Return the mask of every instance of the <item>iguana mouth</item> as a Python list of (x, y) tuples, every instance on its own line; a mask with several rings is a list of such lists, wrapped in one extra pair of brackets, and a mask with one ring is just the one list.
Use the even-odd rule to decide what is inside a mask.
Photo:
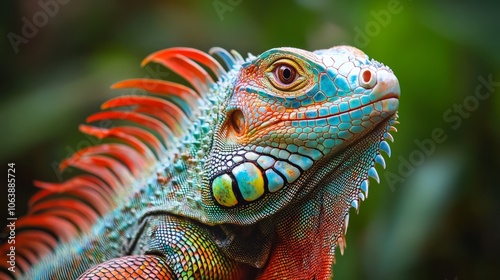
[(366, 107), (373, 106), (377, 104), (381, 104), (382, 108), (381, 112), (388, 114), (388, 116), (383, 118), (384, 119), (388, 118), (397, 112), (399, 104), (399, 93), (392, 92), (387, 94), (382, 98), (371, 102), (361, 106), (344, 111), (320, 117), (295, 118), (279, 119), (270, 119), (258, 125), (248, 132), (248, 135), (253, 135), (259, 130), (281, 123), (289, 121), (311, 121), (326, 120), (333, 117), (361, 110)]
[(323, 120), (327, 119), (331, 117), (337, 116), (348, 113), (354, 112), (381, 102), (383, 110), (381, 111), (391, 115), (396, 112), (398, 107), (399, 101), (399, 95), (390, 93), (385, 96), (385, 97), (366, 104), (358, 107), (352, 108), (348, 110), (329, 115), (321, 117), (318, 117), (299, 119), (300, 118), (282, 120), (285, 121), (289, 121), (312, 120)]

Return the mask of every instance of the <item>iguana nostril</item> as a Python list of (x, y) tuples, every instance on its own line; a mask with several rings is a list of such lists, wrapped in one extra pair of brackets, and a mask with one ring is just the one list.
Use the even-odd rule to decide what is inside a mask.
[(365, 88), (372, 88), (376, 83), (376, 74), (370, 69), (362, 69), (360, 74), (361, 78), (360, 81), (360, 85)]

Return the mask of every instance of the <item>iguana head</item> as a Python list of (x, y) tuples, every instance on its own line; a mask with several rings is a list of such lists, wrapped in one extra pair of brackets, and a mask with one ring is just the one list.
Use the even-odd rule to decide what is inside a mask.
[[(325, 177), (323, 164), (373, 130), (388, 130), (388, 125), (380, 126), (381, 122), (394, 117), (398, 108), (400, 91), (398, 81), (390, 69), (382, 64), (370, 59), (361, 51), (353, 47), (341, 46), (313, 52), (292, 48), (278, 48), (269, 50), (256, 57), (251, 57), (237, 67), (230, 89), (221, 105), (213, 135), (213, 142), (205, 163), (207, 191), (203, 203), (210, 217), (220, 222), (252, 223), (259, 219), (271, 215), (291, 202), (296, 202), (318, 186), (310, 179), (318, 176)], [(366, 180), (368, 170), (372, 167), (379, 149), (374, 154), (366, 157), (366, 170), (358, 175)]]

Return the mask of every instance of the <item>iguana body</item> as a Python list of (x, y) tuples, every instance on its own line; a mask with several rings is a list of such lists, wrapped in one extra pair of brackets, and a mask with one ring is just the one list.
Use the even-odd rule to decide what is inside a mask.
[[(194, 49), (172, 48), (152, 54), (143, 63), (159, 63), (171, 69), (190, 82), (194, 89), (166, 81), (142, 79), (119, 82), (114, 88), (141, 88), (155, 95), (121, 96), (103, 104), (104, 111), (89, 117), (87, 121), (118, 120), (118, 125), (108, 129), (83, 125), (80, 130), (90, 135), (118, 140), (82, 150), (62, 163), (61, 168), (72, 166), (85, 172), (60, 184), (36, 183), (43, 189), (32, 199), (30, 214), (17, 222), (16, 273), (3, 268), (5, 275), (35, 279), (94, 279), (107, 277), (176, 279), (181, 278), (230, 279), (329, 279), (336, 246), (343, 251), (350, 207), (356, 208), (368, 193), (368, 177), (379, 178), (373, 166), (377, 162), (385, 166), (380, 150), (390, 153), (386, 138), (392, 139), (389, 133), (395, 121), (399, 95), (399, 84), (391, 70), (352, 47), (341, 46), (312, 52), (291, 48), (270, 49), (257, 57), (251, 55), (244, 61), (237, 52), (230, 53), (218, 48), (211, 50), (228, 65), (226, 72), (213, 57)], [(10, 247), (2, 246), (2, 259)]]

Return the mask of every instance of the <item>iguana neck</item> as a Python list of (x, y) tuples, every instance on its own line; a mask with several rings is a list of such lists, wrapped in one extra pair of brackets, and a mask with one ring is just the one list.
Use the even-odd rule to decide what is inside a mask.
[(380, 144), (389, 127), (394, 122), (394, 116), (378, 125), (375, 129), (343, 150), (320, 163), (312, 173), (309, 180), (311, 185), (316, 185), (315, 191), (311, 192), (302, 199), (291, 205), (278, 214), (277, 225), (277, 235), (273, 252), (270, 256), (270, 263), (280, 264), (280, 259), (287, 259), (286, 267), (278, 265), (265, 272), (260, 279), (266, 279), (270, 277), (277, 271), (287, 271), (288, 275), (293, 275), (299, 279), (305, 279), (311, 275), (316, 275), (316, 279), (329, 279), (331, 272), (330, 265), (335, 259), (335, 250), (338, 246), (342, 254), (346, 245), (345, 236), (349, 219), (349, 209), (353, 205), (349, 198), (353, 192), (358, 193), (361, 186), (368, 178), (368, 172), (374, 165), (380, 149)]
[(209, 220), (200, 209), (204, 207), (203, 200), (212, 198), (204, 197), (203, 189), (207, 189), (207, 170), (211, 164), (209, 154), (214, 144), (214, 129), (221, 121), (221, 115), (232, 90), (239, 64), (235, 64), (233, 69), (227, 73), (224, 77), (212, 86), (204, 98), (200, 99), (198, 112), (192, 112), (191, 122), (183, 128), (184, 134), (180, 137), (173, 139), (173, 147), (169, 147), (169, 153), (162, 158), (156, 168), (156, 176), (145, 185), (145, 191), (155, 198), (147, 202), (146, 212), (163, 211), (167, 213), (191, 218), (197, 221), (210, 224)]

